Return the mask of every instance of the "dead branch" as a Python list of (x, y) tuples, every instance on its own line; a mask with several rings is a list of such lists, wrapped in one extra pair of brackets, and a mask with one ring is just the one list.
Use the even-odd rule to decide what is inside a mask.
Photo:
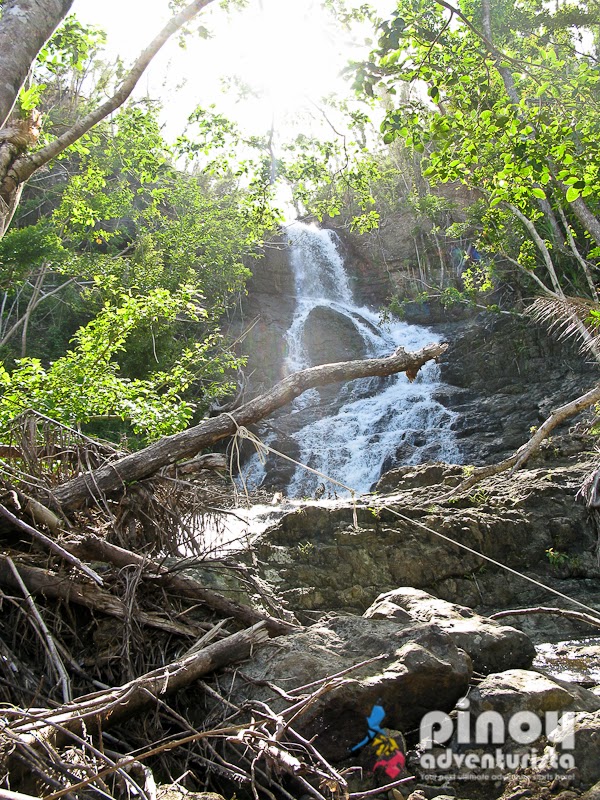
[(548, 607), (533, 607), (522, 609), (512, 609), (503, 611), (490, 615), (490, 619), (496, 620), (511, 616), (518, 616), (544, 614), (548, 614), (555, 615), (581, 622), (600, 628), (600, 618), (596, 618), (590, 615), (579, 612), (556, 608)]
[(165, 588), (180, 596), (197, 601), (225, 616), (231, 617), (242, 624), (253, 625), (260, 621), (264, 622), (271, 636), (285, 635), (299, 629), (296, 625), (270, 616), (265, 613), (228, 599), (217, 593), (203, 587), (192, 578), (169, 571), (167, 568), (133, 552), (109, 543), (98, 537), (90, 534), (77, 541), (66, 544), (70, 553), (77, 554), (82, 558), (109, 563), (119, 568), (130, 566), (138, 567), (144, 576), (153, 580)]
[(9, 521), (13, 526), (26, 533), (40, 543), (45, 547), (58, 555), (64, 560), (76, 567), (100, 586), (103, 585), (103, 580), (97, 573), (46, 535), (39, 531), (20, 519), (7, 509), (4, 505), (0, 504), (0, 515)]
[[(132, 612), (137, 623), (143, 626), (151, 627), (181, 636), (195, 638), (205, 633), (204, 627), (196, 624), (177, 622), (159, 614), (137, 610), (131, 612), (121, 600), (93, 584), (79, 582), (47, 570), (18, 563), (19, 573), (28, 590), (33, 594), (41, 594), (47, 597), (62, 599), (122, 620), (128, 620)], [(0, 554), (0, 584), (13, 589), (20, 588), (10, 568), (8, 557)]]
[(248, 657), (255, 646), (269, 639), (266, 626), (262, 622), (210, 645), (204, 649), (185, 658), (174, 661), (114, 689), (80, 697), (75, 701), (52, 710), (45, 710), (38, 715), (30, 713), (27, 722), (16, 722), (10, 726), (10, 731), (22, 741), (35, 746), (36, 741), (42, 741), (56, 748), (68, 740), (67, 731), (81, 732), (100, 731), (153, 707), (157, 700), (180, 690), (207, 674), (232, 663), (238, 662)]
[(201, 450), (236, 432), (237, 428), (257, 422), (294, 399), (307, 390), (315, 387), (367, 377), (386, 377), (403, 371), (412, 380), (423, 365), (443, 354), (447, 348), (446, 344), (435, 343), (411, 354), (399, 348), (390, 357), (360, 360), (315, 366), (292, 374), (278, 383), (269, 391), (242, 406), (231, 414), (227, 413), (205, 420), (198, 425), (160, 440), (141, 450), (92, 471), (88, 471), (56, 488), (44, 501), (48, 504), (57, 503), (61, 509), (73, 509), (133, 482), (138, 481), (183, 458), (191, 458)]
[(168, 476), (175, 476), (192, 475), (203, 470), (227, 470), (228, 466), (228, 460), (225, 454), (219, 453), (208, 453), (196, 457), (187, 461), (181, 462), (166, 468), (165, 473)]
[(36, 621), (56, 671), (60, 683), (62, 688), (64, 702), (68, 702), (72, 700), (72, 691), (69, 677), (54, 640), (33, 600), (14, 563), (10, 557), (7, 557), (7, 563), (21, 591), (32, 614)]
[(11, 791), (4, 789), (0, 788), (0, 800), (40, 800), (28, 794), (24, 794), (20, 792)]
[(32, 520), (36, 524), (40, 524), (45, 525), (53, 534), (58, 535), (61, 531), (62, 527), (60, 518), (52, 511), (38, 501), (25, 495), (21, 492), (18, 493), (24, 511)]
[(355, 792), (348, 794), (346, 800), (360, 800), (366, 797), (372, 797), (386, 793), (395, 788), (409, 782), (417, 780), (414, 776), (410, 776), (396, 780), (374, 789), (368, 790), (361, 792)]
[(465, 492), (485, 478), (493, 476), (510, 469), (514, 471), (522, 467), (539, 448), (542, 443), (558, 425), (594, 404), (600, 401), (600, 385), (597, 385), (586, 393), (556, 409), (551, 414), (535, 432), (528, 441), (524, 444), (513, 454), (507, 458), (495, 464), (475, 468), (469, 477), (449, 493), (453, 495)]

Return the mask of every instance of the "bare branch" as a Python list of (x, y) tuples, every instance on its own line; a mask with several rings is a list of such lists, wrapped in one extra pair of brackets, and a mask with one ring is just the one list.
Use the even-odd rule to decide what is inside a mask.
[(484, 479), (511, 469), (515, 470), (524, 465), (527, 461), (539, 448), (541, 444), (558, 425), (594, 404), (600, 401), (600, 386), (599, 384), (583, 395), (553, 411), (527, 442), (518, 449), (514, 454), (500, 462), (491, 465), (475, 468), (471, 476), (464, 481), (449, 494), (453, 495), (464, 492)]
[(516, 616), (535, 615), (541, 614), (546, 615), (555, 615), (576, 621), (581, 622), (600, 628), (600, 619), (595, 618), (590, 615), (579, 612), (556, 608), (546, 607), (533, 607), (522, 609), (510, 609), (492, 614), (489, 618), (495, 620), (502, 619), (506, 617)]

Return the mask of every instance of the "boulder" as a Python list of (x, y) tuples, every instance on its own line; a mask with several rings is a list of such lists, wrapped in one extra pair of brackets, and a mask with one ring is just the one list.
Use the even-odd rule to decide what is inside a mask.
[(400, 623), (423, 622), (436, 624), (450, 636), (458, 647), (467, 652), (472, 659), (474, 669), (483, 674), (530, 666), (535, 656), (535, 648), (528, 636), (515, 628), (499, 624), (477, 614), (465, 606), (457, 605), (435, 597), (422, 590), (409, 587), (402, 587), (380, 595), (364, 614), (365, 618), (395, 620)]
[(489, 710), (499, 712), (505, 720), (519, 711), (529, 711), (539, 715), (552, 711), (563, 712), (569, 711), (592, 712), (600, 709), (600, 698), (593, 693), (579, 686), (547, 676), (537, 672), (519, 669), (512, 669), (507, 671), (489, 675), (469, 693), (470, 709), (472, 717)]
[[(442, 734), (436, 722), (421, 730), (422, 746), (418, 769), (422, 775), (438, 775), (459, 774), (466, 780), (493, 780), (493, 776), (513, 774), (517, 770), (533, 771), (537, 779), (549, 776), (571, 780), (573, 763), (572, 757), (563, 761), (561, 752), (550, 751), (547, 744), (553, 741), (557, 731), (579, 713), (587, 717), (586, 711), (597, 713), (599, 698), (586, 690), (532, 671), (515, 669), (488, 676), (457, 703), (457, 714), (448, 730)], [(581, 770), (580, 762), (576, 761), (575, 766)]]
[(600, 710), (589, 713), (578, 714), (575, 719), (569, 719), (562, 722), (548, 737), (550, 743), (544, 752), (544, 756), (537, 767), (540, 772), (546, 772), (552, 769), (557, 760), (571, 753), (583, 787), (592, 790), (592, 785), (600, 782)]
[(415, 624), (404, 628), (391, 621), (341, 616), (330, 618), (297, 633), (271, 640), (255, 653), (251, 662), (238, 671), (238, 685), (233, 694), (233, 702), (256, 701), (268, 702), (272, 709), (280, 713), (291, 704), (260, 683), (268, 681), (291, 693), (300, 686), (311, 685), (298, 696), (316, 691), (315, 681), (344, 672), (343, 678), (309, 704), (293, 723), (293, 727), (306, 737), (311, 738), (327, 760), (338, 761), (348, 757), (354, 747), (364, 740), (368, 732), (367, 719), (378, 705), (382, 710), (378, 725), (403, 732), (415, 728), (428, 710), (440, 709), (449, 711), (467, 688), (471, 674), (471, 661), (467, 654), (458, 648), (449, 635), (433, 624)]
[(365, 340), (355, 324), (347, 315), (343, 314), (328, 306), (323, 305), (314, 307), (308, 315), (303, 330), (302, 337), (311, 365), (317, 365), (364, 358), (367, 354)]

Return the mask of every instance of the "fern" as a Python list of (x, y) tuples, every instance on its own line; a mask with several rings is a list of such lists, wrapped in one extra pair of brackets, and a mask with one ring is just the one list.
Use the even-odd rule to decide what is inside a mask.
[(528, 309), (528, 313), (537, 321), (543, 324), (561, 340), (574, 339), (579, 342), (581, 353), (590, 353), (598, 359), (600, 352), (600, 306), (596, 303), (583, 297), (565, 297), (539, 297)]

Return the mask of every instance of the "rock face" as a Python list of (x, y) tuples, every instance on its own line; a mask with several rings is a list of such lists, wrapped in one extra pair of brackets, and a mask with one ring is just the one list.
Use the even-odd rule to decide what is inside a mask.
[(470, 320), (440, 326), (449, 342), (449, 347), (441, 361), (441, 377), (449, 385), (446, 394), (437, 398), (442, 404), (458, 413), (459, 417), (454, 427), (465, 464), (480, 464), (498, 460), (512, 453), (529, 438), (531, 427), (538, 426), (547, 418), (552, 410), (588, 390), (597, 379), (597, 367), (584, 361), (574, 345), (567, 342), (556, 343), (545, 330), (531, 321), (499, 314), (483, 313)]
[(284, 238), (280, 237), (264, 252), (263, 257), (250, 260), (247, 265), (253, 274), (247, 285), (248, 293), (230, 331), (230, 335), (235, 338), (244, 333), (242, 351), (251, 358), (246, 374), (250, 376), (248, 394), (253, 396), (269, 388), (283, 377), (286, 352), (285, 334), (291, 323), (295, 305), (294, 277), (289, 261), (289, 250)]
[(238, 687), (233, 694), (234, 700), (267, 700), (274, 710), (281, 711), (289, 704), (266, 687), (256, 685), (256, 681), (269, 680), (289, 693), (310, 683), (300, 694), (309, 694), (319, 687), (315, 682), (348, 669), (353, 665), (369, 662), (352, 671), (305, 709), (292, 726), (303, 735), (312, 739), (325, 757), (337, 761), (348, 757), (353, 747), (359, 744), (368, 733), (367, 719), (376, 705), (382, 706), (384, 715), (378, 722), (388, 728), (407, 731), (419, 724), (423, 714), (432, 709), (450, 710), (467, 688), (471, 674), (471, 661), (465, 652), (457, 648), (449, 636), (433, 624), (402, 625), (386, 620), (365, 619), (347, 616), (327, 619), (298, 633), (272, 640), (258, 650), (251, 662), (240, 669)]
[(363, 616), (372, 619), (393, 619), (401, 623), (412, 622), (425, 622), (435, 624), (448, 634), (459, 648), (468, 653), (472, 660), (474, 669), (483, 674), (514, 668), (530, 666), (535, 656), (535, 648), (528, 636), (512, 627), (498, 624), (477, 614), (470, 609), (436, 598), (424, 591), (408, 587), (402, 587), (381, 595), (366, 611)]
[[(486, 480), (467, 495), (448, 497), (448, 493), (460, 478), (456, 468), (447, 470), (439, 465), (404, 468), (388, 477), (385, 505), (378, 509), (378, 498), (366, 498), (355, 506), (350, 502), (309, 504), (286, 515), (254, 543), (257, 561), (264, 577), (272, 581), (294, 609), (309, 611), (343, 610), (362, 614), (382, 592), (409, 585), (449, 601), (475, 608), (493, 609), (548, 604), (548, 597), (542, 590), (437, 537), (431, 530), (464, 544), (488, 556), (585, 601), (588, 595), (593, 605), (599, 573), (596, 553), (597, 535), (594, 520), (576, 494), (594, 462), (577, 464), (566, 458), (545, 468), (540, 466)], [(546, 553), (551, 549), (564, 554), (564, 564), (553, 564)], [(538, 617), (528, 622), (533, 630), (539, 630), (550, 621)], [(551, 447), (560, 448), (558, 438)]]
[(327, 306), (317, 306), (309, 313), (303, 337), (303, 343), (306, 348), (311, 364), (316, 365), (363, 358), (367, 356), (364, 340), (348, 317)]

